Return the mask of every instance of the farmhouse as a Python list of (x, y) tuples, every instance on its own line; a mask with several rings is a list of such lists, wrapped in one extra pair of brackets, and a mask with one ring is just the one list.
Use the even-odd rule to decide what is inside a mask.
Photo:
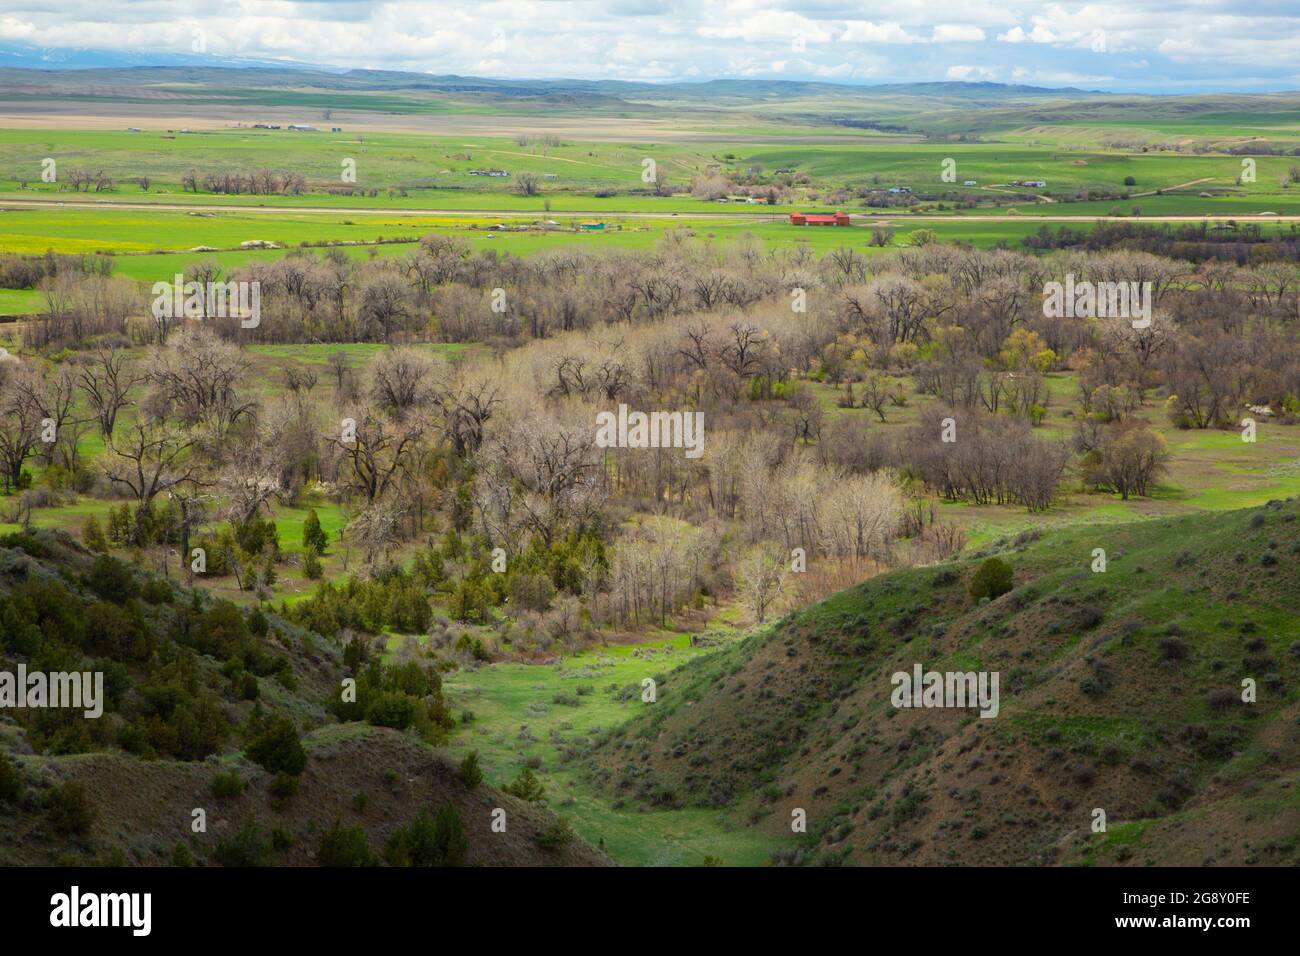
[(790, 224), (798, 226), (847, 226), (851, 223), (849, 215), (842, 212), (836, 212), (832, 214), (806, 214), (795, 212), (790, 214)]
[(890, 187), (888, 191), (892, 194), (909, 194), (913, 191), (910, 187), (904, 186), (899, 186), (895, 187)]
[(605, 231), (605, 223), (598, 221), (586, 221), (581, 224), (580, 228), (584, 231)]

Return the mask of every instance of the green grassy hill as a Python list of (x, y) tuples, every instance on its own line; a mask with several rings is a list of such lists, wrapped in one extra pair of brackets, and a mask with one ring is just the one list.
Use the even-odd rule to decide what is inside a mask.
[[(792, 812), (807, 811), (807, 833), (784, 861), (859, 864), (1294, 864), (1300, 832), (1300, 505), (1290, 498), (1257, 509), (1019, 536), (954, 564), (892, 572), (790, 615), (774, 627), (673, 672), (641, 715), (600, 739), (586, 769), (592, 782), (635, 805), (732, 808), (758, 827), (791, 839)], [(895, 709), (890, 676), (918, 663), (926, 670), (1000, 672), (1000, 713), (986, 720), (970, 709)], [(967, 587), (980, 561), (995, 551), (1014, 568), (1014, 589), (991, 601), (974, 602)], [(1255, 680), (1257, 701), (1242, 703), (1243, 678)], [(1108, 554), (1105, 572), (1090, 570), (1098, 547)], [(1106, 811), (1106, 832), (1091, 831), (1097, 808)]]

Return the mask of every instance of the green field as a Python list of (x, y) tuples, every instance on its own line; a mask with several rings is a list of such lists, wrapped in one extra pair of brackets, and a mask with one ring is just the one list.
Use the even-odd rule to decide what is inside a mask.
[[(629, 865), (700, 865), (706, 857), (717, 857), (726, 865), (759, 865), (767, 862), (777, 843), (737, 818), (734, 812), (692, 808), (626, 812), (586, 784), (564, 755), (567, 748), (580, 749), (586, 739), (625, 721), (640, 708), (654, 706), (640, 701), (640, 682), (649, 676), (664, 686), (658, 693), (671, 694), (672, 682), (664, 678), (684, 663), (714, 651), (689, 647), (687, 637), (681, 634), (627, 645), (613, 645), (563, 658), (553, 665), (497, 664), (447, 674), (443, 682), (448, 703), (458, 715), (468, 709), (474, 718), (456, 732), (451, 747), (458, 756), (477, 749), (488, 780), (495, 785), (509, 783), (530, 758), (540, 761), (539, 778), (544, 781), (550, 806), (569, 820), (588, 842), (602, 845), (617, 862)], [(631, 685), (636, 691), (620, 701), (618, 693)]]

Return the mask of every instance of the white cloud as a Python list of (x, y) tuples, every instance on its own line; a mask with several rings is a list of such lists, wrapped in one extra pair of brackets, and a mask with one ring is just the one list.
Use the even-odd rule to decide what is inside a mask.
[(699, 28), (698, 33), (703, 37), (726, 39), (742, 39), (748, 42), (777, 40), (789, 43), (800, 36), (807, 41), (825, 42), (831, 39), (830, 31), (802, 15), (787, 11), (762, 11), (735, 23), (728, 23), (721, 26), (706, 25)]
[(985, 32), (977, 26), (942, 24), (935, 27), (932, 36), (933, 42), (939, 43), (950, 42), (979, 42), (984, 40), (986, 36)]
[[(1005, 77), (1050, 83), (1055, 75), (1098, 85), (1104, 73), (1121, 89), (1243, 88), (1294, 89), (1295, 51), (1300, 48), (1300, 5), (1288, 0), (1092, 0), (1050, 0), (1013, 7), (994, 0), (966, 0), (959, 6), (927, 0), (898, 5), (821, 0), (619, 0), (404, 0), (210, 0), (202, 5), (176, 0), (62, 0), (56, 4), (0, 0), (0, 42), (47, 47), (189, 54), (195, 30), (203, 30), (209, 54), (352, 67), (522, 77), (653, 78), (780, 75), (787, 78), (842, 77), (888, 81)], [(961, 44), (959, 55), (946, 55), (943, 45)], [(1104, 46), (1094, 41), (1105, 30)]]
[(969, 81), (982, 81), (995, 80), (998, 75), (998, 70), (969, 65), (954, 65), (948, 67), (945, 75), (948, 80)]
[(1041, 24), (1035, 24), (1027, 34), (1019, 25), (997, 36), (998, 41), (1009, 43), (1032, 43), (1041, 44), (1058, 42), (1060, 38), (1049, 29)]
[(899, 44), (908, 44), (920, 42), (920, 38), (909, 33), (897, 23), (876, 23), (868, 21), (847, 21), (845, 31), (838, 36), (839, 41), (849, 42)]

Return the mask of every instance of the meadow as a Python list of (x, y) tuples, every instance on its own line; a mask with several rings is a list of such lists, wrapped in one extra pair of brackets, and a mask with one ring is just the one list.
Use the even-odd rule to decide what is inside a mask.
[[(648, 705), (641, 700), (641, 681), (649, 676), (657, 682), (657, 694), (673, 694), (672, 670), (716, 651), (717, 647), (691, 647), (686, 633), (642, 635), (635, 644), (611, 644), (563, 657), (550, 664), (497, 663), (447, 674), (443, 686), (448, 703), (462, 718), (467, 710), (473, 717), (457, 729), (449, 747), (457, 757), (477, 750), (489, 782), (498, 786), (511, 782), (523, 767), (532, 765), (545, 785), (550, 806), (572, 823), (579, 834), (625, 865), (695, 866), (712, 857), (727, 866), (764, 864), (781, 843), (770, 835), (745, 825), (733, 811), (694, 807), (642, 809), (632, 813), (587, 784), (571, 757), (595, 735), (625, 721)], [(739, 634), (726, 626), (709, 630), (713, 638), (733, 642)]]

